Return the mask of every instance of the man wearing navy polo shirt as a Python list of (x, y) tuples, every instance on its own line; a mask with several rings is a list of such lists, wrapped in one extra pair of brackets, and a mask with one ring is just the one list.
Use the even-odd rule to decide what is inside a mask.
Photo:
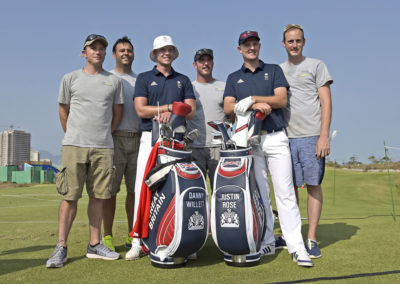
[[(276, 202), (282, 231), (285, 237), (289, 253), (293, 253), (293, 259), (299, 266), (314, 266), (306, 251), (301, 233), (301, 219), (293, 187), (292, 169), (288, 138), (284, 129), (285, 125), (283, 110), (287, 103), (287, 90), (289, 86), (281, 69), (278, 65), (265, 63), (259, 59), (260, 39), (256, 31), (246, 31), (240, 34), (238, 50), (243, 56), (244, 64), (238, 71), (231, 73), (228, 77), (224, 94), (224, 110), (226, 114), (243, 114), (248, 110), (257, 110), (268, 115), (262, 123), (262, 133), (260, 146), (269, 168), (274, 188)], [(260, 251), (262, 255), (271, 254), (271, 245), (267, 241), (272, 237), (267, 234), (264, 238)], [(268, 217), (268, 207), (266, 203), (266, 213)], [(268, 244), (268, 250), (265, 249)], [(255, 167), (257, 171), (259, 167)]]
[[(186, 116), (186, 119), (193, 119), (195, 112), (195, 97), (192, 85), (188, 77), (175, 71), (170, 64), (178, 57), (179, 53), (170, 36), (163, 35), (155, 38), (153, 44), (153, 48), (150, 52), (150, 59), (157, 64), (152, 70), (139, 74), (136, 81), (134, 100), (136, 112), (141, 119), (141, 125), (142, 133), (138, 157), (135, 187), (135, 210), (134, 223), (135, 225), (140, 196), (141, 188), (146, 164), (152, 148), (151, 141), (152, 119), (158, 119), (160, 123), (167, 123), (170, 119), (172, 108), (172, 103), (176, 101), (187, 103), (192, 107), (192, 111)], [(126, 260), (131, 260), (138, 259), (141, 254), (140, 238), (134, 238), (132, 242), (132, 248), (126, 255)]]

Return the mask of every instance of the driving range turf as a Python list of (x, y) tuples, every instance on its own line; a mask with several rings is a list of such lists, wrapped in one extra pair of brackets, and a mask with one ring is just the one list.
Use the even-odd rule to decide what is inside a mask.
[[(247, 268), (227, 267), (210, 234), (206, 244), (198, 254), (198, 261), (189, 261), (185, 267), (177, 269), (163, 269), (152, 267), (148, 256), (136, 261), (125, 261), (124, 257), (127, 250), (124, 246), (127, 228), (124, 206), (125, 190), (124, 185), (117, 199), (117, 209), (113, 231), (117, 251), (121, 253), (122, 259), (115, 261), (89, 259), (85, 257), (88, 240), (88, 222), (86, 212), (88, 199), (86, 193), (79, 203), (78, 212), (68, 240), (68, 260), (64, 267), (59, 269), (46, 269), (45, 264), (57, 241), (57, 222), (60, 197), (56, 192), (54, 184), (17, 187), (2, 184), (0, 191), (0, 283), (49, 283), (53, 282), (64, 283), (215, 283), (271, 283), (276, 282), (297, 283), (319, 281), (327, 283), (392, 283), (400, 281), (400, 173), (391, 173), (392, 195), (390, 188), (388, 174), (384, 172), (361, 172), (327, 169), (323, 185), (324, 197), (324, 204), (318, 232), (318, 237), (323, 257), (314, 261), (314, 268), (297, 267), (286, 250), (278, 250), (275, 255), (262, 258), (258, 266)], [(306, 217), (306, 189), (300, 189), (300, 205), (302, 217)], [(308, 226), (306, 218), (302, 226), (303, 236), (306, 236)], [(275, 222), (275, 234), (280, 233), (279, 222)]]

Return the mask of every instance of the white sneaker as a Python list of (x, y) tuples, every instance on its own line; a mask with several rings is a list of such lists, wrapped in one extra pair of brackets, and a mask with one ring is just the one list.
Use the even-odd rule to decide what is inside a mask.
[(297, 251), (293, 253), (293, 261), (298, 263), (297, 264), (300, 266), (311, 267), (313, 266), (313, 262), (312, 261), (308, 255), (307, 251), (305, 250), (300, 250), (302, 251)]
[(197, 253), (194, 253), (192, 254), (188, 256), (187, 255), (187, 260), (197, 260)]
[(129, 261), (132, 260), (137, 260), (146, 255), (142, 250), (141, 246), (132, 245), (131, 249), (126, 253), (125, 258), (125, 259)]
[(265, 245), (261, 247), (259, 253), (262, 255), (260, 256), (274, 255), (275, 253), (275, 243), (271, 243), (266, 245)]

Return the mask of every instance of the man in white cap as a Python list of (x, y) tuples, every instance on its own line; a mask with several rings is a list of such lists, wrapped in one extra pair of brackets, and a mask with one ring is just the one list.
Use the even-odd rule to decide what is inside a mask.
[[(172, 62), (178, 57), (179, 53), (170, 36), (162, 35), (155, 38), (153, 44), (153, 48), (150, 52), (150, 59), (157, 64), (152, 70), (138, 74), (136, 82), (134, 100), (137, 114), (142, 119), (141, 124), (142, 133), (139, 150), (135, 186), (135, 210), (134, 225), (137, 218), (137, 210), (139, 206), (140, 195), (146, 164), (152, 148), (151, 141), (152, 119), (156, 119), (161, 123), (168, 123), (172, 112), (172, 103), (176, 101), (187, 103), (192, 107), (192, 111), (186, 116), (186, 119), (193, 119), (195, 112), (195, 97), (190, 79), (186, 76), (175, 71), (172, 67)], [(140, 237), (133, 231), (132, 249), (126, 255), (126, 260), (131, 260), (138, 259), (142, 253), (140, 242)]]

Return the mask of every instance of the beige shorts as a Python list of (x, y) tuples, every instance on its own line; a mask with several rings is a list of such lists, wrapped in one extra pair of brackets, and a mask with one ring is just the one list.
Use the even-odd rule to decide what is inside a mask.
[(137, 160), (140, 142), (141, 133), (134, 133), (138, 135), (130, 136), (125, 136), (113, 135), (114, 147), (114, 156), (115, 176), (113, 182), (111, 196), (115, 196), (120, 190), (120, 185), (124, 176), (127, 192), (134, 194), (136, 172), (137, 164)]
[(57, 175), (56, 180), (57, 190), (62, 196), (64, 200), (77, 200), (82, 197), (83, 188), (86, 183), (87, 194), (91, 197), (101, 199), (109, 199), (111, 196), (111, 186), (114, 175), (113, 158), (114, 149), (106, 148), (93, 148), (70, 146), (62, 146), (62, 166), (60, 166), (60, 171)]

